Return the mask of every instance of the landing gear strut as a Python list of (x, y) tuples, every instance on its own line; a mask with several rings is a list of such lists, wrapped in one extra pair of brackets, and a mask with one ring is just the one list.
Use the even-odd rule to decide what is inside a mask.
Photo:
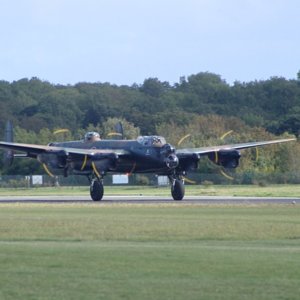
[(102, 198), (104, 193), (104, 189), (102, 179), (101, 179), (96, 178), (91, 181), (90, 190), (90, 195), (93, 201), (98, 201), (102, 200)]
[(176, 177), (171, 179), (171, 193), (174, 200), (182, 200), (184, 197), (185, 193), (185, 189), (183, 180), (180, 178)]

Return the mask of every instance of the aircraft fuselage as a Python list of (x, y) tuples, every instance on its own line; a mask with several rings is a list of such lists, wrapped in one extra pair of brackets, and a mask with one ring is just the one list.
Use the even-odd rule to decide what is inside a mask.
[[(97, 155), (93, 158), (86, 156), (83, 160), (82, 156), (78, 156), (78, 159), (74, 159), (68, 164), (70, 173), (70, 171), (76, 174), (89, 174), (93, 172), (103, 173), (148, 173), (167, 174), (171, 171), (166, 165), (165, 156), (162, 152), (162, 148), (164, 145), (155, 146), (149, 142), (149, 144), (146, 142), (142, 143), (137, 140), (101, 140), (99, 141), (90, 142), (82, 141), (73, 141), (57, 143), (50, 143), (49, 146), (68, 148), (87, 149), (97, 149), (107, 151), (107, 158), (104, 153)], [(60, 168), (59, 165), (50, 161), (46, 163), (52, 170), (57, 169), (63, 169), (63, 163)], [(122, 156), (118, 157), (118, 152), (122, 153)], [(152, 140), (150, 136), (148, 140)]]

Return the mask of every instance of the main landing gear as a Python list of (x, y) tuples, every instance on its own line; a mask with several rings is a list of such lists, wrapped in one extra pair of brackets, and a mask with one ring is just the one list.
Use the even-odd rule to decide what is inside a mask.
[(93, 201), (98, 201), (102, 200), (104, 192), (104, 188), (102, 179), (100, 178), (95, 178), (91, 181), (90, 190), (90, 195)]
[(171, 193), (174, 200), (181, 200), (184, 198), (185, 192), (185, 188), (183, 180), (180, 175), (180, 177), (170, 177), (171, 185)]
[[(170, 176), (169, 178), (171, 182), (171, 193), (174, 200), (179, 201), (183, 199), (185, 194), (185, 189), (184, 182), (181, 176), (175, 176), (177, 177)], [(101, 178), (96, 178), (98, 177), (91, 179), (90, 190), (90, 195), (93, 201), (98, 201), (102, 200), (104, 192), (103, 179)]]

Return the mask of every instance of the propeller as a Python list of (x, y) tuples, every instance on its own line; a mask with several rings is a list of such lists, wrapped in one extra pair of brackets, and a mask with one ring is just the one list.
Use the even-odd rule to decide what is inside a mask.
[[(191, 134), (187, 134), (181, 138), (177, 143), (178, 148), (184, 141), (186, 141), (190, 136), (191, 138)], [(187, 182), (191, 184), (196, 184), (197, 182), (185, 176), (182, 178)]]
[[(37, 158), (41, 163), (46, 173), (51, 177), (55, 177), (55, 176), (47, 165), (47, 163), (50, 163), (51, 164), (54, 159), (54, 158), (50, 159), (50, 155), (49, 154), (45, 154), (44, 157)], [(58, 161), (58, 165), (60, 165), (60, 167), (64, 166), (67, 164), (66, 159), (68, 154), (64, 151), (60, 151), (60, 152), (55, 154), (55, 159)], [(56, 135), (62, 134), (62, 139), (64, 139), (66, 138), (66, 134), (70, 132), (70, 130), (66, 128), (62, 128), (54, 131), (53, 130), (53, 135), (58, 136)]]
[(178, 166), (179, 162), (179, 160), (176, 154), (175, 153), (176, 150), (175, 149), (171, 144), (165, 144), (162, 148), (160, 152), (161, 154), (164, 158), (165, 163), (169, 169), (174, 169)]
[[(221, 167), (220, 170), (220, 174), (224, 176), (226, 178), (230, 180), (234, 180), (234, 177), (229, 174), (227, 170), (223, 167)], [(226, 139), (225, 138), (235, 132), (232, 130), (230, 130), (226, 132), (219, 138), (222, 140)], [(258, 147), (253, 148), (255, 149), (255, 161), (258, 161), (258, 157), (259, 153), (258, 151)], [(215, 153), (215, 157), (217, 157), (217, 153)]]
[[(220, 167), (219, 170), (220, 174), (229, 180), (234, 180), (234, 177), (230, 174), (226, 168), (222, 167)], [(191, 137), (191, 134), (187, 134), (180, 138), (177, 144), (177, 146), (179, 146), (183, 144), (187, 139)], [(226, 132), (220, 137), (221, 140), (225, 140), (226, 136), (227, 137), (235, 131), (232, 130), (230, 130)], [(184, 177), (185, 181), (192, 184), (196, 184), (197, 182), (186, 177)], [(217, 152), (215, 152), (214, 157), (214, 163), (217, 163), (219, 157), (219, 153)], [(256, 153), (255, 158), (256, 162), (258, 159), (258, 149), (259, 148), (255, 147), (255, 153)]]
[(170, 154), (165, 160), (165, 162), (168, 168), (170, 169), (174, 169), (178, 166), (179, 162), (179, 161), (178, 157), (174, 154)]
[[(226, 178), (230, 180), (234, 180), (234, 177), (230, 176), (232, 175), (227, 174), (224, 167), (221, 167), (220, 170), (220, 174), (224, 176)], [(234, 131), (232, 130), (230, 130), (226, 132), (219, 138), (222, 140), (223, 140)], [(217, 157), (217, 151), (215, 154), (215, 157)]]

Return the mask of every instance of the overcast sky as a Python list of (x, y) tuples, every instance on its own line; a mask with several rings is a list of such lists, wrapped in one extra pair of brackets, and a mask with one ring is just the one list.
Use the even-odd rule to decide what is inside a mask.
[(135, 0), (0, 0), (0, 80), (14, 81), (23, 78), (37, 77), (52, 83), (69, 84), (80, 82), (108, 82), (119, 85), (142, 84), (145, 78), (156, 77), (162, 81), (168, 81), (172, 84), (179, 81), (179, 77), (207, 71), (218, 74), (231, 85), (236, 80), (243, 82), (265, 79), (275, 76), (281, 76), (288, 79), (295, 78), (300, 68), (300, 0)]

